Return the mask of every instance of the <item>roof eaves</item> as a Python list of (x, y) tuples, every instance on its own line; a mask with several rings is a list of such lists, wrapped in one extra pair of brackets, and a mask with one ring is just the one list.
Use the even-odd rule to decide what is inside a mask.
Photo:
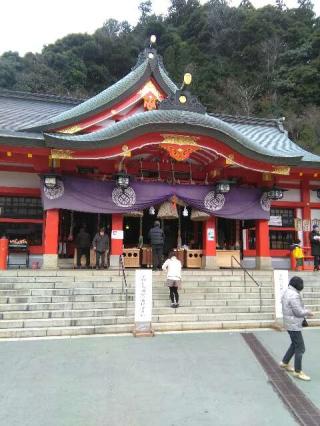
[(35, 93), (19, 91), (15, 91), (6, 89), (0, 89), (0, 97), (10, 98), (14, 98), (28, 100), (43, 101), (53, 103), (77, 105), (86, 100), (86, 98), (77, 98), (54, 95), (39, 93)]
[(282, 142), (284, 146), (281, 153), (276, 152), (262, 145), (256, 143), (227, 123), (206, 114), (201, 114), (184, 111), (166, 110), (156, 110), (151, 112), (140, 113), (112, 125), (105, 129), (90, 134), (74, 136), (69, 135), (49, 134), (45, 134), (46, 145), (51, 147), (55, 146), (61, 148), (68, 146), (72, 149), (80, 150), (83, 149), (100, 149), (107, 146), (111, 147), (147, 132), (150, 128), (157, 132), (164, 131), (185, 132), (193, 134), (216, 137), (237, 151), (256, 159), (271, 162), (275, 164), (298, 165), (303, 158), (303, 153), (295, 150), (294, 155), (290, 155), (290, 149), (292, 142), (284, 134)]

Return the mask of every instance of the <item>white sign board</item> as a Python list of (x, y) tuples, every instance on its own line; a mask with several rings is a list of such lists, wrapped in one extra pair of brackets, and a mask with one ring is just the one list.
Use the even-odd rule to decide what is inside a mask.
[(280, 226), (281, 228), (282, 224), (282, 216), (270, 216), (269, 225), (270, 226)]
[(215, 229), (213, 228), (208, 228), (207, 231), (207, 240), (210, 241), (214, 241), (215, 239)]
[(283, 318), (281, 299), (284, 292), (288, 287), (289, 278), (288, 274), (288, 270), (274, 270), (274, 282), (275, 304), (275, 309), (276, 319), (280, 319)]
[(152, 271), (148, 269), (141, 269), (135, 271), (135, 332), (151, 332), (152, 310)]
[(111, 233), (111, 239), (113, 239), (122, 240), (124, 235), (124, 234), (123, 230), (112, 230)]

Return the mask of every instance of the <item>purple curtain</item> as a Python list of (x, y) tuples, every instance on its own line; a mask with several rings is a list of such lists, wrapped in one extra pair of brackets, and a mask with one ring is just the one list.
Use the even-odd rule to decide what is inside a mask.
[(223, 195), (214, 193), (213, 185), (185, 185), (178, 184), (174, 185), (154, 182), (145, 183), (141, 182), (133, 182), (127, 190), (123, 191), (115, 186), (115, 182), (105, 182), (75, 177), (62, 177), (55, 189), (47, 189), (42, 183), (42, 197), (44, 209), (67, 209), (77, 211), (97, 213), (122, 213), (134, 210), (142, 210), (151, 206), (156, 206), (175, 195), (189, 206), (198, 209), (215, 216), (236, 219), (269, 219), (269, 205), (260, 189), (234, 186), (229, 193)]

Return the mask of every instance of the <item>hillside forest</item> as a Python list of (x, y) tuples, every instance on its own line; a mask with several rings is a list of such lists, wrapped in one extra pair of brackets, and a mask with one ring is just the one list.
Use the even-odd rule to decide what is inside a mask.
[(7, 51), (0, 56), (0, 87), (5, 89), (85, 98), (94, 95), (126, 75), (135, 64), (139, 53), (147, 45), (151, 33), (157, 36), (157, 50), (163, 57), (166, 68), (172, 79), (180, 86), (184, 72), (191, 72), (193, 76), (192, 92), (197, 95), (210, 112), (273, 118), (285, 117), (285, 126), (292, 139), (310, 151), (320, 154), (320, 18), (315, 15), (312, 2), (308, 0), (298, 0), (298, 8), (287, 8), (284, 0), (276, 0), (276, 5), (254, 8), (249, 0), (243, 0), (238, 7), (231, 7), (227, 0), (209, 0), (203, 4), (196, 0), (172, 0), (166, 15), (153, 14), (152, 1), (148, 0), (140, 3), (140, 18), (135, 26), (109, 19), (92, 34), (70, 34), (52, 44), (45, 46), (41, 53), (27, 53), (22, 57), (17, 52)]

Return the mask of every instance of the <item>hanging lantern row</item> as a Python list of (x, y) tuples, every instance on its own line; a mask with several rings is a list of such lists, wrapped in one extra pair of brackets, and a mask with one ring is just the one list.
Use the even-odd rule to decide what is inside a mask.
[(156, 212), (154, 206), (151, 206), (149, 209), (149, 214), (151, 215), (155, 215)]
[(124, 171), (120, 171), (114, 175), (115, 180), (118, 187), (124, 190), (125, 189), (129, 187), (130, 181), (130, 176)]
[(276, 187), (274, 184), (274, 186), (268, 189), (265, 189), (264, 191), (269, 199), (275, 201), (283, 199), (284, 195), (284, 192), (288, 190), (282, 188)]

